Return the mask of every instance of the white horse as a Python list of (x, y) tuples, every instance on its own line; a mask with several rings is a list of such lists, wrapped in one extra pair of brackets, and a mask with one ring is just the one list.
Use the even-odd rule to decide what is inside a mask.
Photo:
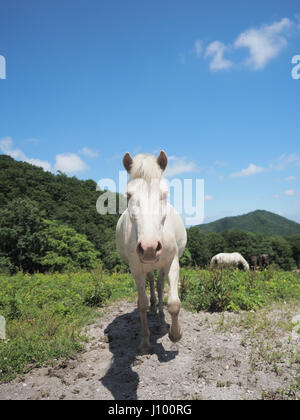
[(149, 351), (149, 330), (147, 324), (147, 311), (149, 302), (146, 293), (146, 278), (150, 280), (151, 301), (151, 309), (156, 312), (156, 301), (154, 285), (154, 270), (160, 269), (157, 286), (159, 316), (164, 321), (163, 305), (164, 276), (168, 276), (168, 310), (171, 316), (172, 322), (168, 337), (174, 342), (180, 341), (183, 332), (178, 322), (178, 317), (180, 309), (180, 302), (178, 294), (179, 259), (184, 250), (187, 238), (185, 228), (181, 218), (172, 206), (167, 202), (168, 184), (162, 175), (167, 165), (168, 160), (165, 152), (161, 151), (157, 159), (153, 156), (141, 154), (133, 158), (127, 152), (123, 158), (123, 164), (130, 176), (127, 188), (128, 207), (119, 219), (116, 230), (116, 242), (118, 251), (123, 259), (129, 264), (131, 272), (135, 280), (138, 291), (138, 306), (140, 314), (142, 333), (140, 349), (143, 353)]
[(244, 269), (249, 270), (249, 265), (242, 255), (241, 254), (237, 252), (232, 252), (234, 253), (220, 253), (211, 258), (210, 266), (211, 268), (215, 268), (217, 266), (229, 266), (231, 265), (237, 267), (242, 266)]

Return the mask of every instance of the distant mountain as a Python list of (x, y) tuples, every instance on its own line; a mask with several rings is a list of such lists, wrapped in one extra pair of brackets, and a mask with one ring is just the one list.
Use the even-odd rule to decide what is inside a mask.
[(243, 215), (230, 217), (226, 217), (210, 223), (199, 225), (198, 226), (201, 231), (205, 233), (216, 232), (221, 232), (227, 230), (238, 229), (250, 232), (259, 232), (270, 236), (275, 235), (287, 235), (300, 234), (300, 224), (278, 215), (264, 210), (257, 210)]

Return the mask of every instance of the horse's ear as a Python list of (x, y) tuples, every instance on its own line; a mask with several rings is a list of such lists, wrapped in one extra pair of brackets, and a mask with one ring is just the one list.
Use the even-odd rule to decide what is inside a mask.
[(166, 167), (167, 166), (168, 160), (166, 153), (163, 151), (161, 151), (157, 159), (157, 162), (161, 169), (164, 171)]
[(128, 152), (124, 155), (123, 160), (123, 164), (127, 172), (130, 173), (131, 168), (133, 161), (133, 160), (129, 153)]

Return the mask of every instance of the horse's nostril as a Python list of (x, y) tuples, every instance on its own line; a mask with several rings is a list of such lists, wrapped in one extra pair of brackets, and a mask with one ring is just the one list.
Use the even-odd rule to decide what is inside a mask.
[(144, 249), (142, 247), (141, 242), (140, 242), (137, 247), (137, 249), (138, 253), (143, 254), (144, 253)]
[(159, 241), (156, 249), (156, 252), (158, 252), (162, 249), (162, 245)]

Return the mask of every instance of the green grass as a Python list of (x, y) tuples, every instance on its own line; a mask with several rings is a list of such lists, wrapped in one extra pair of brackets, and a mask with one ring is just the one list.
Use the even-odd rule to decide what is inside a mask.
[(181, 278), (180, 297), (187, 309), (198, 311), (202, 310), (211, 311), (226, 311), (255, 310), (263, 306), (267, 303), (294, 300), (300, 300), (300, 275), (296, 272), (287, 272), (271, 269), (263, 271), (253, 272), (245, 272), (231, 269), (214, 271), (210, 270), (189, 270), (181, 269)]
[[(0, 313), (7, 321), (6, 340), (0, 340), (0, 381), (9, 381), (18, 374), (22, 374), (34, 367), (40, 366), (54, 359), (64, 358), (80, 350), (86, 338), (82, 334), (82, 327), (96, 319), (99, 315), (98, 309), (115, 300), (133, 298), (137, 294), (134, 280), (130, 274), (108, 274), (99, 269), (90, 272), (41, 274), (28, 275), (21, 273), (11, 276), (0, 275)], [(224, 311), (255, 310), (270, 302), (285, 301), (292, 299), (300, 300), (300, 279), (298, 273), (269, 270), (255, 273), (232, 270), (215, 271), (205, 270), (181, 269), (180, 297), (185, 307), (190, 310)]]
[(123, 274), (107, 275), (99, 269), (89, 273), (85, 272), (66, 274), (45, 274), (25, 275), (21, 273), (11, 277), (7, 276), (0, 276), (0, 314), (5, 317), (7, 325), (6, 332), (6, 341), (0, 340), (0, 381), (10, 381), (16, 374), (25, 373), (34, 366), (39, 366), (51, 360), (65, 357), (80, 350), (86, 338), (81, 333), (82, 325), (91, 322), (99, 315), (98, 308), (103, 306), (116, 299), (132, 297), (136, 292), (136, 287), (131, 275)]

